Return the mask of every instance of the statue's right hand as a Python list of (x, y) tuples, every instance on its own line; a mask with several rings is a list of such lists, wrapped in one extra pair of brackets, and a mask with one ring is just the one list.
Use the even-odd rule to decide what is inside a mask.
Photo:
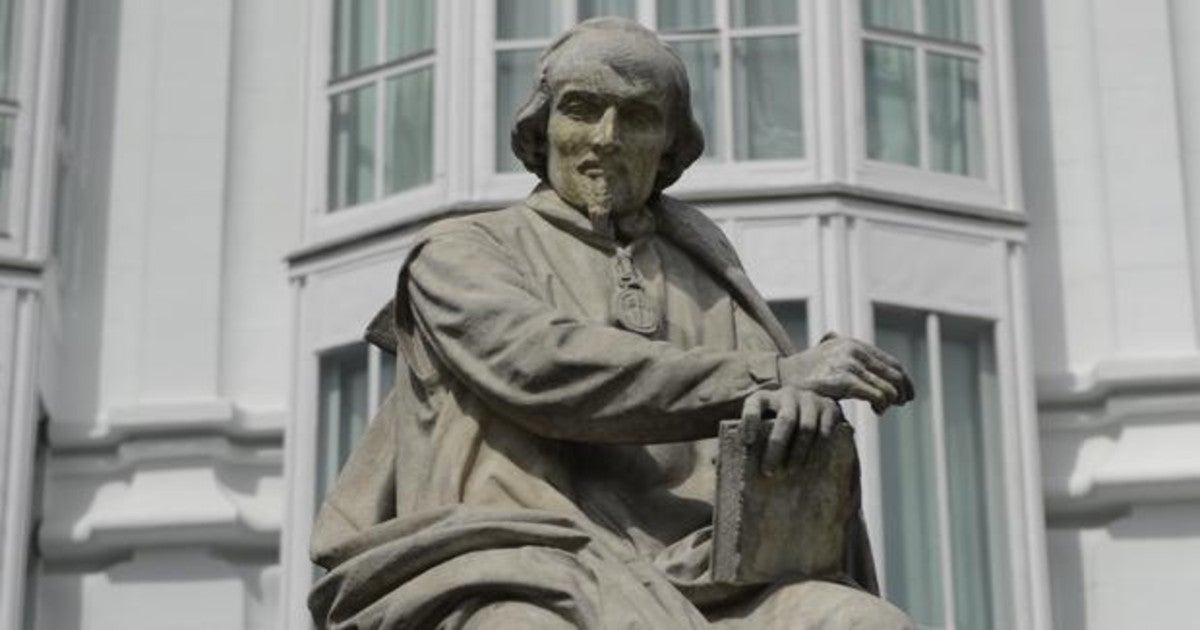
[(780, 379), (782, 383), (838, 400), (852, 398), (867, 401), (878, 414), (893, 405), (902, 405), (914, 397), (913, 385), (899, 362), (889, 354), (866, 342), (829, 333), (816, 346), (780, 360)]
[(818, 439), (828, 437), (836, 423), (844, 420), (838, 403), (829, 398), (790, 386), (785, 386), (778, 389), (757, 391), (745, 399), (742, 414), (742, 436), (751, 439), (759, 434), (761, 423), (766, 415), (773, 415), (774, 419), (761, 464), (763, 474), (771, 474), (784, 464), (799, 464)]

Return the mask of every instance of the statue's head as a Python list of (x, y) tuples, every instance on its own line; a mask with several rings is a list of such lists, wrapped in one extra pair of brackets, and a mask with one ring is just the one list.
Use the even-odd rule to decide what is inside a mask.
[(676, 181), (685, 169), (702, 154), (705, 140), (692, 115), (689, 85), (682, 60), (651, 31), (628, 19), (605, 17), (583, 21), (559, 36), (540, 57), (537, 83), (526, 104), (519, 111), (512, 133), (513, 150), (527, 168), (553, 187), (566, 202), (589, 211), (620, 215), (641, 208), (650, 197)]

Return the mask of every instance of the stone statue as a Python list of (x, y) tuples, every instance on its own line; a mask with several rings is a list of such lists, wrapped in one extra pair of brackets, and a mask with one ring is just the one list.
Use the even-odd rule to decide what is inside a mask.
[[(879, 410), (911, 400), (913, 388), (897, 361), (869, 344), (832, 335), (812, 349), (795, 354), (786, 333), (749, 281), (728, 241), (701, 212), (661, 194), (703, 151), (703, 137), (692, 116), (688, 81), (681, 60), (652, 33), (627, 19), (598, 18), (576, 25), (551, 44), (541, 58), (537, 84), (512, 129), (514, 152), (542, 181), (523, 203), (501, 210), (441, 220), (417, 236), (400, 273), (396, 295), (369, 327), (367, 339), (398, 355), (398, 381), (320, 510), (312, 538), (312, 559), (329, 570), (311, 592), (309, 604), (318, 626), (332, 628), (898, 628), (912, 625), (906, 615), (877, 597), (874, 570), (857, 502), (857, 468), (837, 481), (833, 502), (854, 501), (836, 526), (835, 574), (816, 576), (782, 572), (722, 581), (712, 575), (713, 520), (719, 423), (741, 417), (743, 435), (765, 435), (760, 467), (778, 479), (849, 431), (836, 400), (864, 399)], [(796, 538), (787, 512), (765, 506), (766, 529), (789, 547), (819, 551), (824, 539)]]

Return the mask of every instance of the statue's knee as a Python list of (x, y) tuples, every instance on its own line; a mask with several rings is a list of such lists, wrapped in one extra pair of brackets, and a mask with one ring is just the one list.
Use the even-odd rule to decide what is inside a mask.
[(532, 628), (553, 630), (562, 629), (566, 630), (574, 628), (573, 624), (551, 611), (532, 603), (524, 601), (499, 601), (482, 605), (473, 612), (463, 626), (464, 630), (523, 630)]
[(883, 599), (864, 593), (862, 597), (854, 599), (852, 603), (848, 602), (842, 610), (844, 621), (843, 627), (856, 629), (909, 630), (917, 627), (914, 621), (899, 608)]

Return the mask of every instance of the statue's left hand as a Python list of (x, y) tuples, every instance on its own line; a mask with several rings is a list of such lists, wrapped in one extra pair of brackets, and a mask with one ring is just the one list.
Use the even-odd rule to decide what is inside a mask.
[(841, 409), (835, 400), (799, 388), (786, 385), (778, 389), (757, 391), (745, 399), (742, 413), (743, 435), (754, 436), (758, 434), (760, 423), (768, 412), (774, 413), (774, 420), (762, 461), (762, 473), (771, 474), (785, 463), (799, 463), (819, 437), (827, 437), (837, 422), (843, 421)]

